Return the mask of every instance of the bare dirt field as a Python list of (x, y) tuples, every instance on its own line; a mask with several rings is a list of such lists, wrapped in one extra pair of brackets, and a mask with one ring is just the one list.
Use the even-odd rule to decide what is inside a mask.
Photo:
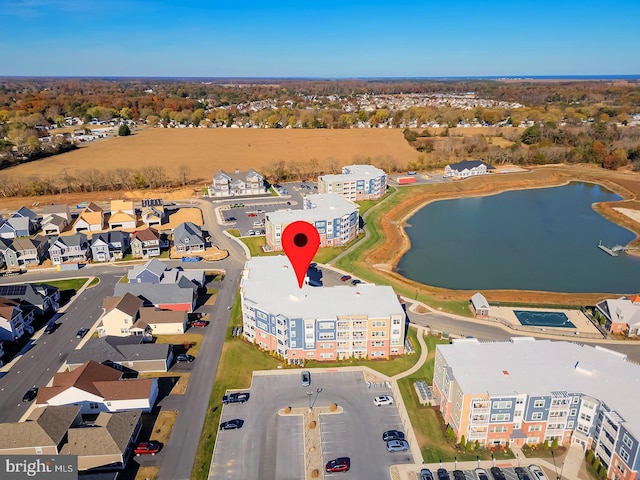
[(319, 170), (328, 171), (330, 167), (350, 164), (359, 159), (393, 157), (401, 167), (417, 159), (419, 154), (405, 140), (400, 129), (303, 130), (299, 129), (186, 129), (146, 129), (128, 137), (116, 137), (85, 145), (78, 150), (4, 170), (2, 174), (14, 177), (28, 177), (32, 175), (57, 176), (66, 168), (69, 173), (93, 168), (103, 171), (125, 168), (138, 169), (147, 166), (163, 165), (169, 176), (176, 177), (180, 165), (189, 165), (191, 179), (210, 183), (212, 174), (220, 168), (229, 170), (253, 168), (259, 170), (276, 161), (295, 162), (306, 162), (316, 158)]

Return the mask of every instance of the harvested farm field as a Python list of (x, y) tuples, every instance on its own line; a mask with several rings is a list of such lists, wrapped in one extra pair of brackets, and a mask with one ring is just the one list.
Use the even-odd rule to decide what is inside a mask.
[(257, 170), (266, 170), (270, 164), (278, 161), (301, 163), (316, 159), (318, 171), (327, 172), (347, 164), (369, 162), (389, 164), (392, 159), (399, 168), (404, 168), (407, 162), (415, 161), (420, 154), (405, 141), (401, 129), (361, 129), (339, 130), (317, 129), (143, 129), (128, 137), (116, 137), (84, 145), (78, 150), (17, 166), (3, 171), (4, 175), (27, 178), (33, 175), (44, 177), (55, 177), (65, 170), (70, 173), (91, 169), (107, 171), (123, 168), (138, 169), (150, 166), (163, 166), (170, 177), (175, 177), (181, 165), (189, 166), (191, 180), (210, 182), (211, 175), (219, 168), (230, 170), (253, 168)]

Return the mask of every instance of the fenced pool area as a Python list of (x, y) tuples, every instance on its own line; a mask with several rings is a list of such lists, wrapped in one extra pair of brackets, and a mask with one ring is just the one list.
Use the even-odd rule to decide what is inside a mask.
[(576, 327), (569, 319), (565, 313), (561, 311), (546, 311), (524, 310), (512, 310), (521, 325), (525, 326), (546, 327), (571, 328), (575, 329)]

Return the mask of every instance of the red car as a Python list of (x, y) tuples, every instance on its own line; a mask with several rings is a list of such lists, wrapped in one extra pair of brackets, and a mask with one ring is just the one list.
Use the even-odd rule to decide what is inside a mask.
[(134, 450), (135, 456), (147, 454), (154, 455), (160, 450), (161, 446), (160, 442), (151, 441), (149, 442), (144, 442), (138, 443)]
[(352, 277), (349, 275), (344, 275), (339, 279), (344, 282), (345, 282), (351, 279)]
[(206, 327), (209, 323), (208, 321), (202, 320), (196, 320), (192, 322), (189, 324), (193, 327)]
[(350, 467), (350, 457), (341, 457), (330, 461), (326, 464), (325, 470), (329, 473), (344, 472), (349, 471)]
[(247, 216), (250, 217), (257, 217), (257, 214), (255, 213), (248, 213)]

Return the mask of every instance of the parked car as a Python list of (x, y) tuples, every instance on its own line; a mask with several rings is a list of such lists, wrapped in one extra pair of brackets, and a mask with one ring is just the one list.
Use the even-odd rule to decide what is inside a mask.
[(480, 468), (476, 468), (474, 472), (475, 476), (477, 480), (490, 480), (488, 474), (488, 472), (484, 469)]
[(307, 387), (311, 385), (311, 377), (310, 372), (305, 370), (301, 372), (301, 384), (303, 387)]
[(266, 211), (262, 209), (258, 209), (257, 212), (259, 214), (264, 214), (265, 212)]
[(235, 403), (244, 403), (249, 400), (250, 396), (250, 392), (237, 392), (233, 393), (223, 396), (222, 400), (224, 404)]
[(355, 279), (351, 281), (351, 284), (354, 285), (354, 286), (362, 283), (362, 281), (358, 279)]
[(76, 338), (82, 338), (88, 333), (89, 329), (87, 328), (82, 328), (79, 330), (78, 331), (76, 335)]
[(383, 441), (398, 440), (403, 440), (405, 439), (405, 435), (402, 431), (394, 430), (388, 430), (383, 433), (382, 437)]
[(34, 386), (35, 387), (30, 388), (23, 396), (22, 401), (26, 402), (34, 400), (37, 396), (38, 390), (38, 388)]
[(242, 428), (243, 424), (244, 424), (244, 420), (240, 419), (233, 419), (228, 421), (227, 421), (220, 424), (220, 430), (227, 430), (238, 429)]
[(161, 443), (154, 441), (150, 441), (148, 442), (141, 442), (137, 444), (134, 450), (134, 453), (136, 456), (148, 454), (150, 455), (154, 455), (159, 452), (161, 448)]
[(506, 480), (506, 477), (500, 467), (492, 467), (490, 470), (492, 477), (493, 475), (494, 480)]
[(229, 222), (233, 222), (237, 220), (236, 217), (231, 216), (226, 218), (225, 217), (225, 221)]
[(453, 473), (453, 476), (454, 480), (466, 480), (467, 478), (466, 476), (462, 470), (455, 470), (451, 473)]
[(209, 322), (205, 320), (195, 320), (191, 322), (190, 321), (190, 326), (195, 327), (204, 327), (208, 326)]
[(340, 280), (344, 282), (345, 282), (351, 279), (352, 277), (349, 275), (345, 275), (341, 276)]
[(518, 480), (531, 480), (531, 479), (526, 470), (522, 467), (517, 467), (514, 469), (517, 476)]
[(48, 324), (45, 329), (44, 332), (45, 334), (49, 334), (54, 333), (58, 326), (59, 325), (54, 322), (55, 323)]
[(380, 396), (376, 396), (373, 400), (374, 405), (378, 406), (393, 405), (394, 401), (392, 396), (388, 395), (382, 395)]
[(247, 216), (250, 217), (257, 217), (257, 213), (253, 212), (249, 212), (248, 214), (247, 212)]
[(537, 465), (533, 464), (528, 467), (535, 480), (547, 480), (547, 478), (542, 468)]
[(386, 447), (388, 452), (398, 452), (405, 451), (409, 450), (409, 445), (407, 441), (403, 440), (391, 440), (387, 442)]
[(450, 478), (449, 474), (447, 470), (443, 468), (439, 468), (437, 471), (437, 474), (438, 480), (450, 480)]
[(177, 355), (176, 356), (176, 361), (179, 362), (188, 362), (190, 363), (194, 361), (195, 359), (195, 357), (191, 355), (187, 354), (179, 354)]
[(434, 480), (434, 478), (432, 473), (428, 468), (424, 468), (420, 470), (419, 479), (422, 480)]
[(350, 457), (340, 457), (335, 459), (328, 462), (325, 467), (325, 470), (327, 473), (346, 472), (350, 470)]

